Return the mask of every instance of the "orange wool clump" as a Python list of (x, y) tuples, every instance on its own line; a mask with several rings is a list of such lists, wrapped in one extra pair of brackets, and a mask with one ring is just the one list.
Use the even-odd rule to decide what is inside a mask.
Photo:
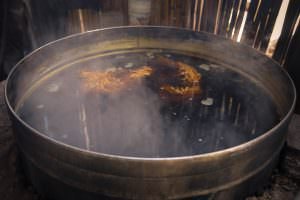
[(94, 90), (100, 92), (104, 92), (108, 93), (113, 91), (117, 91), (123, 88), (124, 82), (120, 79), (115, 76), (114, 75), (112, 72), (108, 72), (90, 71), (82, 71), (79, 76), (85, 80), (84, 85), (87, 90)]
[(153, 71), (151, 67), (147, 66), (144, 66), (142, 67), (132, 71), (130, 74), (130, 78), (136, 79), (141, 78), (148, 76), (150, 76), (151, 75)]
[(187, 87), (177, 87), (179, 86), (175, 87), (170, 85), (165, 85), (161, 87), (161, 90), (165, 91), (171, 94), (179, 95), (184, 96), (191, 96), (196, 95), (201, 93), (200, 87), (198, 85)]
[[(135, 84), (137, 80), (143, 79), (143, 78), (151, 76), (152, 80), (155, 81), (156, 77), (162, 77), (161, 71), (151, 66), (143, 66), (138, 68), (133, 69), (129, 69), (119, 68), (118, 70), (102, 71), (81, 71), (80, 76), (84, 81), (84, 87), (89, 91), (93, 91), (107, 93), (111, 93), (120, 91), (124, 89), (128, 89)], [(181, 97), (188, 98), (202, 93), (200, 82), (202, 77), (200, 73), (190, 65), (178, 61), (174, 61), (167, 58), (161, 57), (157, 59), (164, 67), (173, 69), (173, 73), (163, 75), (167, 78), (172, 77), (178, 79), (179, 86), (175, 86), (170, 84), (165, 83), (165, 79), (157, 79), (159, 83), (160, 92), (163, 96), (168, 95), (183, 96)]]
[(80, 77), (84, 79), (85, 81), (84, 85), (87, 90), (93, 90), (99, 92), (109, 93), (122, 90), (134, 81), (145, 77), (151, 75), (152, 71), (152, 67), (145, 66), (138, 69), (132, 71), (128, 70), (122, 69), (116, 72), (117, 71), (109, 71), (105, 72), (101, 71), (81, 71), (80, 73)]
[(163, 92), (166, 92), (173, 95), (179, 95), (185, 97), (191, 97), (195, 95), (200, 94), (202, 92), (200, 83), (201, 79), (202, 78), (200, 73), (190, 65), (177, 61), (178, 62), (165, 58), (163, 59), (162, 59), (164, 63), (169, 64), (171, 64), (173, 68), (174, 67), (178, 68), (179, 73), (181, 77), (182, 84), (183, 86), (162, 85), (160, 88)]
[(179, 67), (180, 72), (183, 77), (183, 81), (184, 81), (190, 84), (198, 84), (200, 82), (201, 78), (201, 74), (197, 72), (194, 68), (186, 64), (181, 62), (177, 62), (177, 64)]

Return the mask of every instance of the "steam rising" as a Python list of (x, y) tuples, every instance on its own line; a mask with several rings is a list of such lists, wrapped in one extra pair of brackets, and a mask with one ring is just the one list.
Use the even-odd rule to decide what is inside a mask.
[[(258, 136), (274, 124), (275, 117), (272, 105), (266, 95), (246, 79), (215, 64), (205, 62), (195, 58), (167, 53), (171, 60), (176, 58), (195, 67), (203, 77), (203, 94), (196, 94), (189, 99), (163, 100), (157, 91), (150, 86), (157, 80), (152, 78), (150, 82), (145, 79), (138, 80), (133, 86), (117, 93), (103, 94), (85, 90), (79, 75), (83, 66), (73, 67), (58, 74), (44, 82), (29, 98), (24, 101), (23, 106), (19, 108), (18, 112), (22, 119), (41, 132), (61, 142), (91, 151), (116, 155), (140, 157), (166, 157), (183, 156), (211, 152), (234, 146)], [(118, 68), (122, 66), (126, 69), (149, 64), (147, 60), (156, 58), (155, 54), (147, 52), (144, 54), (117, 56), (113, 59), (109, 58), (104, 58), (96, 64), (84, 65), (87, 69), (95, 70), (99, 66), (114, 66)], [(258, 119), (269, 119), (262, 122)], [(261, 105), (265, 112), (256, 112), (262, 110)]]
[[(170, 121), (160, 113), (161, 105), (157, 95), (148, 89), (140, 86), (135, 92), (130, 95), (125, 95), (121, 97), (109, 97), (106, 101), (106, 106), (101, 109), (101, 115), (94, 113), (97, 116), (89, 116), (92, 118), (98, 118), (98, 123), (93, 125), (99, 130), (98, 134), (94, 136), (97, 142), (98, 141), (105, 138), (105, 143), (99, 144), (94, 144), (100, 152), (109, 152), (113, 154), (122, 154), (125, 152), (129, 155), (142, 156), (159, 156), (160, 152), (164, 152), (167, 146), (169, 152), (179, 152), (186, 153), (185, 146), (182, 139), (183, 132), (184, 131), (177, 127), (172, 127)], [(166, 134), (166, 129), (168, 130)]]

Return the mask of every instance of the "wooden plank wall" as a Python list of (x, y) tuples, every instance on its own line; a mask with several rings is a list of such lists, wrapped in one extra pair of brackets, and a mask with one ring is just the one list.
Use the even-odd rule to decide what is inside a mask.
[[(298, 17), (299, 19), (300, 5), (300, 1), (298, 0), (290, 0), (290, 1), (284, 23), (281, 35), (277, 44), (277, 47), (273, 56), (274, 59), (278, 61), (282, 64), (284, 64), (286, 56), (287, 56), (287, 51), (290, 46), (291, 42), (293, 38), (293, 32), (296, 28), (295, 25), (299, 29), (299, 24), (296, 24)], [(298, 44), (297, 48), (300, 48), (299, 44)]]
[[(177, 26), (192, 29), (196, 31), (204, 31), (214, 33), (237, 41), (239, 35), (245, 13), (247, 11), (244, 28), (241, 37), (241, 42), (251, 46), (263, 52), (267, 50), (279, 10), (282, 4), (282, 0), (229, 0), (162, 0), (152, 0), (153, 2), (151, 20), (151, 24), (154, 25)], [(290, 42), (292, 38), (292, 30), (294, 30), (299, 13), (300, 1), (298, 0), (290, 0), (290, 1), (281, 37), (278, 42), (277, 48), (273, 57), (282, 64)]]
[[(243, 43), (251, 46), (263, 52), (267, 50), (273, 30), (275, 22), (283, 0), (181, 0), (152, 0), (152, 4), (150, 20), (150, 25), (158, 25), (184, 27), (196, 31), (204, 31), (212, 33), (235, 40), (239, 40)], [(32, 19), (32, 38), (37, 45), (33, 46), (38, 46), (44, 43), (72, 33), (81, 32), (80, 20), (83, 19), (84, 23), (84, 30), (89, 30), (102, 27), (103, 26), (101, 13), (118, 13), (123, 16), (121, 24), (128, 25), (128, 0), (54, 0), (41, 2), (40, 0), (30, 0), (31, 16), (28, 17), (25, 11), (25, 18)], [(282, 33), (279, 39), (274, 53), (273, 58), (283, 65), (287, 57), (287, 53), (292, 41), (294, 29), (295, 31), (298, 17), (299, 19), (300, 0), (290, 0), (283, 27)], [(1, 69), (3, 58), (3, 50), (0, 49), (0, 65)], [(1, 9), (7, 0), (6, 1), (0, 1)], [(244, 21), (244, 29), (241, 35), (241, 28)], [(3, 41), (5, 34), (1, 33), (0, 36)], [(244, 17), (247, 12), (246, 18)], [(0, 19), (0, 22), (4, 21)]]
[[(236, 40), (239, 40), (243, 43), (253, 47), (265, 53), (269, 45), (271, 35), (283, 0), (196, 0), (152, 0), (152, 4), (150, 20), (150, 25), (174, 26), (187, 28), (196, 31), (204, 31), (212, 33)], [(290, 0), (287, 13), (286, 14), (284, 26), (273, 56), (274, 59), (283, 64), (287, 55), (287, 51), (293, 36), (292, 32), (295, 28), (297, 19), (299, 16), (300, 0)], [(128, 0), (98, 0), (101, 4), (103, 11), (117, 10), (123, 12), (124, 16), (124, 25), (128, 25)], [(243, 23), (243, 19), (245, 22), (242, 34), (239, 33)], [(247, 12), (246, 19), (243, 18)]]

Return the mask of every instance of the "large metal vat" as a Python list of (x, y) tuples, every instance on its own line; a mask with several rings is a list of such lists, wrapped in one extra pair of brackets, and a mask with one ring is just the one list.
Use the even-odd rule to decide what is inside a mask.
[[(286, 132), (295, 103), (295, 88), (288, 75), (277, 63), (256, 51), (250, 48), (207, 33), (197, 33), (183, 29), (156, 27), (124, 27), (99, 30), (71, 36), (48, 44), (36, 50), (18, 63), (10, 73), (6, 87), (6, 100), (13, 120), (14, 130), (28, 177), (40, 193), (52, 199), (98, 199), (103, 196), (120, 199), (174, 199), (198, 197), (197, 199), (239, 199), (256, 190), (268, 177), (278, 158), (281, 149), (285, 141)], [(166, 49), (170, 51), (186, 53), (208, 59), (229, 67), (258, 84), (268, 94), (275, 104), (280, 120), (276, 125), (257, 137), (240, 145), (210, 153), (166, 158), (144, 158), (104, 154), (81, 149), (58, 141), (46, 136), (30, 126), (19, 117), (15, 110), (21, 100), (41, 82), (68, 65), (90, 59), (96, 56), (115, 51), (130, 51), (138, 49)]]

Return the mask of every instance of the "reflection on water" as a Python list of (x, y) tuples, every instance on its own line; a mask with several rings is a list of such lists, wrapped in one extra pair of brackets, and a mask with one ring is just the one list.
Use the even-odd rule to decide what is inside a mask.
[(274, 105), (267, 95), (256, 85), (232, 70), (199, 58), (175, 53), (150, 50), (143, 52), (111, 55), (94, 60), (87, 61), (66, 69), (44, 81), (23, 103), (18, 112), (22, 119), (45, 135), (67, 144), (91, 151), (109, 154), (142, 157), (168, 157), (192, 155), (216, 151), (237, 145), (255, 138), (274, 125), (278, 119)]

